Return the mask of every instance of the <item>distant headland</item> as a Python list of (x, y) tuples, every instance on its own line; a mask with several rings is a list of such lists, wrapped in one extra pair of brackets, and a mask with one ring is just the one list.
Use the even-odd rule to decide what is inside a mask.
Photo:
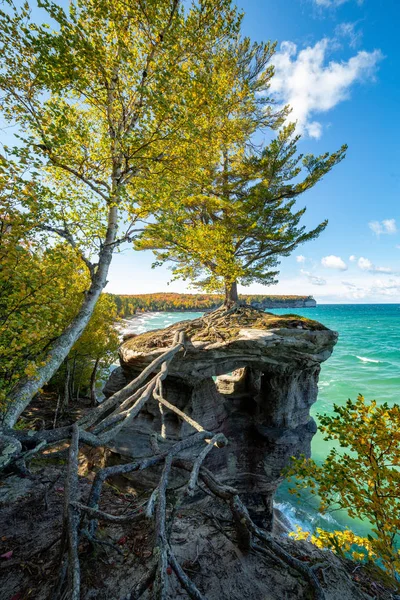
[[(127, 317), (139, 312), (158, 311), (202, 311), (212, 309), (219, 306), (223, 303), (224, 299), (223, 295), (209, 294), (190, 294), (168, 293), (156, 293), (152, 294), (126, 295), (120, 295), (110, 294), (114, 299), (117, 305), (118, 313), (121, 317)], [(315, 300), (312, 296), (289, 295), (252, 295), (248, 294), (240, 296), (243, 301), (257, 308), (265, 309), (272, 308), (315, 308), (317, 304)]]

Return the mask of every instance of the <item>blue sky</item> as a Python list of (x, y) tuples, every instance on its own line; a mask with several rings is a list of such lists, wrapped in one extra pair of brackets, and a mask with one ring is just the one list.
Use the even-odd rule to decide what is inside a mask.
[[(349, 145), (347, 158), (314, 189), (304, 196), (299, 204), (308, 208), (304, 223), (311, 227), (325, 218), (329, 219), (328, 227), (319, 239), (303, 246), (290, 257), (282, 260), (279, 284), (268, 288), (258, 285), (242, 288), (242, 292), (312, 294), (320, 302), (400, 302), (400, 192), (399, 111), (400, 105), (398, 27), (400, 19), (400, 4), (395, 0), (363, 0), (241, 0), (239, 4), (245, 12), (244, 33), (256, 40), (277, 40), (278, 50), (275, 60), (277, 73), (273, 91), (282, 102), (290, 102), (304, 137), (300, 147), (301, 152), (319, 153), (336, 150), (343, 142)], [(171, 274), (166, 266), (151, 271), (152, 253), (138, 253), (128, 249), (115, 256), (111, 269), (107, 291), (123, 293), (141, 293), (161, 291), (189, 291), (185, 282), (175, 282), (167, 286)]]

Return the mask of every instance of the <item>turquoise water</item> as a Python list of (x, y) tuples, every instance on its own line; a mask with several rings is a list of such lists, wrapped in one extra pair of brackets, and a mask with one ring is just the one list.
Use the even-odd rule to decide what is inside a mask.
[[(374, 399), (378, 402), (400, 403), (400, 304), (388, 304), (386, 305), (321, 305), (314, 309), (299, 309), (292, 312), (320, 321), (328, 327), (339, 332), (339, 339), (331, 357), (322, 366), (319, 384), (318, 400), (310, 412), (318, 422), (317, 413), (332, 414), (333, 404), (343, 405), (348, 398), (355, 399), (360, 392), (368, 400)], [(279, 490), (277, 498), (285, 512), (294, 521), (304, 526), (319, 527), (330, 529), (346, 526), (363, 536), (369, 532), (369, 524), (350, 520), (345, 513), (337, 512), (323, 516), (317, 514), (317, 504), (314, 498), (309, 496), (301, 498), (301, 506), (288, 493), (288, 484), (283, 484)], [(324, 441), (319, 431), (312, 441), (312, 457), (318, 461), (324, 460), (332, 444)], [(274, 309), (275, 313), (282, 314), (287, 311)]]
[[(270, 311), (279, 314), (291, 312), (320, 321), (326, 326), (339, 332), (339, 340), (330, 359), (323, 364), (320, 377), (318, 401), (311, 410), (313, 415), (317, 420), (317, 413), (332, 413), (333, 404), (344, 404), (348, 398), (355, 399), (360, 392), (369, 400), (375, 399), (379, 402), (400, 403), (400, 304), (374, 305), (357, 305), (321, 305), (313, 309), (278, 309)], [(299, 506), (288, 493), (287, 485), (283, 484), (278, 492), (277, 499), (278, 504), (292, 520), (306, 527), (320, 526), (326, 528), (334, 528), (338, 526), (349, 526), (359, 534), (366, 534), (369, 525), (358, 522), (351, 522), (344, 514), (338, 513), (322, 516), (317, 513), (315, 500), (311, 497), (303, 497)], [(132, 323), (132, 330), (138, 333), (152, 329), (161, 328), (178, 321), (199, 317), (201, 313), (151, 313), (135, 318)], [(313, 440), (312, 454), (316, 461), (323, 460), (331, 446), (317, 433)]]

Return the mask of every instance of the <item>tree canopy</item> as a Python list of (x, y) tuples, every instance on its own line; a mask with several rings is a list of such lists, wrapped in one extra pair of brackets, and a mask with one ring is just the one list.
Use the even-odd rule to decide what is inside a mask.
[(137, 249), (154, 249), (158, 264), (172, 260), (174, 276), (190, 280), (197, 286), (213, 292), (225, 289), (227, 300), (237, 301), (236, 282), (246, 285), (254, 282), (269, 285), (277, 282), (279, 258), (288, 255), (299, 245), (317, 237), (327, 225), (327, 220), (308, 231), (300, 222), (306, 209), (295, 207), (296, 200), (320, 181), (345, 155), (346, 146), (334, 153), (317, 156), (297, 154), (297, 145), (300, 136), (295, 134), (295, 123), (281, 128), (276, 138), (259, 153), (255, 151), (247, 152), (245, 145), (226, 145), (215, 163), (208, 165), (208, 169), (198, 181), (183, 182), (178, 194), (174, 183), (160, 191), (171, 210), (157, 212), (157, 221), (149, 226), (136, 242)]
[[(12, 204), (3, 202), (0, 218), (0, 412), (6, 412), (9, 404), (8, 398), (10, 391), (24, 375), (34, 377), (46, 358), (48, 347), (62, 332), (76, 314), (90, 279), (89, 271), (70, 246), (60, 243), (42, 247), (42, 241), (33, 235), (31, 224), (14, 210)], [(118, 337), (114, 327), (116, 315), (116, 304), (111, 296), (101, 295), (83, 335), (76, 343), (66, 358), (58, 377), (59, 385), (64, 393), (64, 386), (61, 382), (69, 363), (79, 358), (79, 376), (81, 392), (90, 384), (90, 376), (93, 370), (93, 362), (98, 361), (97, 370), (107, 365), (118, 345)]]

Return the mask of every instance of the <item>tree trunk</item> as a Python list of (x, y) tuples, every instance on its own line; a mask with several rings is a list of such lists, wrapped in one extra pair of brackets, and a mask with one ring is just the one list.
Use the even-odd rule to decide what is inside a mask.
[(70, 367), (68, 359), (67, 358), (65, 362), (66, 368), (66, 372), (64, 386), (64, 395), (62, 407), (62, 411), (64, 414), (65, 409), (68, 408), (69, 404), (70, 392)]
[(93, 407), (97, 406), (97, 401), (95, 389), (97, 371), (99, 362), (100, 360), (98, 357), (95, 362), (94, 367), (91, 374), (90, 383), (90, 398), (91, 404)]
[(107, 282), (107, 277), (117, 233), (118, 219), (118, 208), (114, 206), (109, 209), (107, 233), (105, 240), (99, 255), (99, 261), (89, 289), (86, 293), (80, 309), (77, 315), (64, 331), (50, 347), (44, 366), (38, 368), (34, 376), (22, 379), (11, 391), (7, 399), (9, 405), (2, 418), (2, 425), (9, 427), (13, 427), (21, 414), (28, 405), (34, 396), (53, 376), (69, 353), (72, 347), (82, 334), (90, 319), (98, 299)]
[(53, 429), (55, 429), (57, 420), (60, 407), (61, 399), (61, 394), (58, 394), (58, 396), (56, 408), (53, 424)]
[(229, 307), (238, 302), (239, 300), (237, 288), (237, 283), (236, 281), (232, 283), (226, 283), (225, 286), (225, 298), (224, 305)]
[(75, 351), (73, 361), (72, 371), (70, 379), (70, 392), (69, 396), (71, 400), (73, 400), (75, 395), (75, 382), (76, 366), (77, 354)]

